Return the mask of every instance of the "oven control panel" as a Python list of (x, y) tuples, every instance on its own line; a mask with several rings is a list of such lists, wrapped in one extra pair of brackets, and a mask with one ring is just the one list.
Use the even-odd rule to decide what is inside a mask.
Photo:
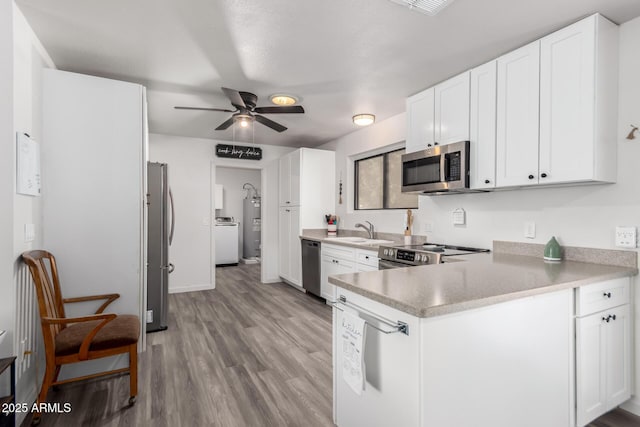
[[(379, 257), (383, 260), (393, 261), (399, 264), (403, 264), (406, 266), (431, 264), (439, 262), (438, 258), (438, 254), (426, 253), (419, 251), (397, 248), (383, 248), (382, 246), (379, 250)], [(402, 265), (398, 265), (399, 268)]]

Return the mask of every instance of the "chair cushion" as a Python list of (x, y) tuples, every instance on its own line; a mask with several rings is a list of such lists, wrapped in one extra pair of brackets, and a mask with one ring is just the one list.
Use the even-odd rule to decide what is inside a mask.
[[(139, 316), (131, 315), (118, 315), (116, 318), (106, 324), (95, 336), (90, 347), (89, 351), (103, 350), (137, 343), (140, 331)], [(71, 324), (57, 334), (55, 338), (55, 350), (56, 356), (62, 356), (78, 353), (83, 340), (90, 331), (103, 320), (93, 321)]]

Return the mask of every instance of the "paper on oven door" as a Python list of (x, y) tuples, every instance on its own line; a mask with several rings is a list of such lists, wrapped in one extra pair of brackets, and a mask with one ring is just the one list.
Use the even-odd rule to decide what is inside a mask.
[(365, 320), (344, 310), (340, 327), (340, 333), (342, 344), (342, 377), (346, 383), (350, 386), (357, 395), (361, 395), (365, 385), (364, 347), (365, 335)]

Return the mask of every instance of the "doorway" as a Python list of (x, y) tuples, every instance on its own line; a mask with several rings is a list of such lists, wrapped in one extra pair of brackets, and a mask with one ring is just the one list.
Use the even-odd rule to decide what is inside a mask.
[(253, 168), (222, 165), (212, 163), (211, 174), (213, 187), (212, 208), (214, 220), (212, 231), (212, 272), (215, 278), (224, 269), (227, 276), (240, 266), (250, 264), (262, 271), (262, 228), (263, 208), (262, 197), (264, 188), (262, 168)]

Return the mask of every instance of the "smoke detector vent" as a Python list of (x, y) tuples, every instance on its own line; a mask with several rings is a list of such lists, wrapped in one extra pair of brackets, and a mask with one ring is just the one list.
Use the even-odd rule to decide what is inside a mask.
[(391, 0), (392, 2), (406, 6), (410, 9), (416, 11), (426, 14), (430, 16), (434, 16), (447, 6), (453, 2), (453, 0)]

